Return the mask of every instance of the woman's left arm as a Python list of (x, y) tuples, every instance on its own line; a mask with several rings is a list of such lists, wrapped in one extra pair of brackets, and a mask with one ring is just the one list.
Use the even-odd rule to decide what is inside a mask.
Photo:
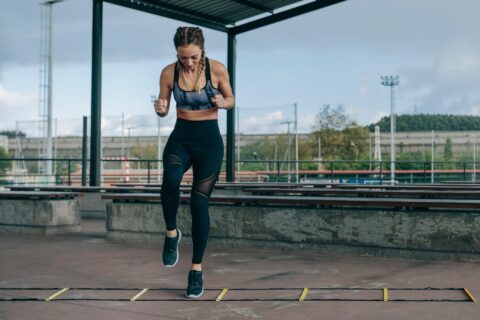
[(212, 103), (217, 107), (221, 109), (233, 109), (235, 101), (230, 83), (229, 75), (227, 69), (222, 63), (216, 62), (214, 68), (212, 68), (218, 80), (218, 87), (221, 94), (216, 96), (212, 98)]

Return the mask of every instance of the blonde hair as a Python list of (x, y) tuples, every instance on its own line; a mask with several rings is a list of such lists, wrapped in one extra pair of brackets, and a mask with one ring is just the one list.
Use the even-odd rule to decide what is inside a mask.
[[(197, 79), (194, 85), (194, 90), (198, 92), (200, 91), (200, 81), (201, 75), (205, 67), (205, 52), (204, 47), (205, 39), (204, 41), (203, 31), (198, 27), (179, 27), (176, 31), (173, 41), (174, 41), (175, 48), (192, 44), (193, 45), (197, 45), (202, 51), (197, 71)], [(183, 65), (179, 58), (177, 58), (179, 67), (183, 69)]]

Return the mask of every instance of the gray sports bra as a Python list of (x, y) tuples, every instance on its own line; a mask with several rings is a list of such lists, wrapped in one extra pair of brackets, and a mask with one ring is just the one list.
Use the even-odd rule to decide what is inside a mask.
[(178, 65), (178, 61), (175, 65), (174, 78), (173, 93), (176, 103), (176, 108), (184, 110), (204, 110), (209, 109), (214, 107), (211, 100), (214, 96), (220, 94), (220, 91), (212, 85), (209, 60), (208, 58), (205, 58), (205, 67), (206, 83), (205, 87), (198, 92), (194, 91), (187, 91), (183, 90), (179, 87), (178, 80), (179, 76)]

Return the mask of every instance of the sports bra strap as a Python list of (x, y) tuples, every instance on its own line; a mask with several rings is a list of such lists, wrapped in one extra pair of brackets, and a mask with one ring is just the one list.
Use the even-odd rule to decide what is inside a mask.
[(211, 79), (210, 66), (209, 60), (206, 56), (205, 58), (205, 71), (206, 79), (207, 83), (209, 80), (211, 83)]
[(174, 83), (178, 82), (179, 77), (178, 66), (178, 62), (175, 63), (174, 72)]

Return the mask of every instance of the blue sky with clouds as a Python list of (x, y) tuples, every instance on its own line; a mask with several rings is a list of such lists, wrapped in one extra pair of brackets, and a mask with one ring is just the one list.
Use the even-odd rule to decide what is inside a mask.
[[(474, 0), (389, 0), (348, 0), (346, 2), (239, 35), (237, 39), (237, 104), (240, 115), (240, 132), (246, 133), (286, 132), (284, 121), (293, 120), (293, 104), (298, 103), (299, 132), (310, 132), (318, 108), (325, 104), (343, 104), (351, 119), (361, 124), (368, 124), (389, 113), (389, 90), (380, 83), (380, 75), (398, 74), (400, 78), (397, 94), (397, 110), (399, 114), (417, 112), (479, 115), (480, 109), (480, 19), (480, 1)], [(127, 126), (133, 127), (131, 135), (155, 134), (157, 122), (149, 97), (157, 92), (159, 74), (162, 67), (176, 58), (172, 38), (176, 28), (185, 23), (104, 3), (102, 111), (104, 135), (121, 134), (121, 113), (125, 114)], [(0, 113), (0, 130), (13, 129), (18, 120), (21, 129), (35, 135), (35, 125), (26, 121), (38, 119), (39, 48), (40, 40), (40, 7), (37, 0), (1, 0), (0, 5)], [(81, 116), (90, 114), (91, 48), (92, 0), (67, 0), (54, 6), (54, 47), (53, 112), (58, 121), (58, 134), (78, 134), (81, 130)], [(226, 35), (205, 28), (207, 55), (226, 64)], [(167, 135), (175, 122), (175, 112), (162, 121), (162, 131)], [(220, 113), (221, 130), (225, 132), (225, 113)]]

